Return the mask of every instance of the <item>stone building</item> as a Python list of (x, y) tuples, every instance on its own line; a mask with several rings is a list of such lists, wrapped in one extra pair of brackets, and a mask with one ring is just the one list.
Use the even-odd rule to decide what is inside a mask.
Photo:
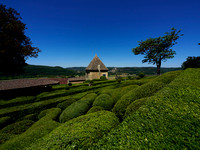
[(86, 69), (86, 80), (100, 79), (101, 76), (106, 76), (104, 77), (108, 78), (108, 69), (99, 58), (96, 54), (95, 56)]

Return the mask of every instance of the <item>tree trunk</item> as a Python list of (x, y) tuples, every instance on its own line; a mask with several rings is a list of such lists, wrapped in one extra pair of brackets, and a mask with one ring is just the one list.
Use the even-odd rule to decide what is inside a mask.
[(160, 75), (161, 61), (160, 59), (157, 63), (157, 75)]

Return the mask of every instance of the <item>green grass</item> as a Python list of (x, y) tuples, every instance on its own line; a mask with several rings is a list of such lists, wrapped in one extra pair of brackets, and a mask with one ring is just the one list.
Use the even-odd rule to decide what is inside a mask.
[(116, 117), (114, 113), (107, 111), (98, 111), (98, 112), (87, 114), (71, 120), (65, 123), (51, 132), (51, 133), (41, 139), (30, 147), (27, 149), (78, 149), (82, 149), (80, 148), (86, 149), (90, 148), (93, 144), (94, 143), (98, 141), (98, 139), (102, 137), (103, 135), (108, 133), (111, 129), (119, 124), (118, 118)]
[[(200, 133), (200, 69), (188, 69), (183, 72), (167, 86), (151, 97), (147, 101), (145, 99), (139, 99), (137, 103), (133, 102), (129, 107), (133, 106), (134, 111), (128, 115), (126, 119), (116, 128), (111, 131), (107, 136), (105, 136), (97, 143), (90, 149), (199, 149)], [(139, 101), (142, 103), (142, 101), (146, 101), (143, 105), (139, 105)], [(134, 103), (137, 105), (135, 107)]]

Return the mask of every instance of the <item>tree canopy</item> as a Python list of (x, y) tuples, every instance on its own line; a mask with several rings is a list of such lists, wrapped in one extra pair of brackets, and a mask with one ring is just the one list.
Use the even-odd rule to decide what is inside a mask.
[(188, 57), (186, 61), (184, 63), (183, 61), (182, 67), (183, 69), (192, 68), (200, 68), (200, 56), (194, 57), (195, 56), (191, 57)]
[(39, 51), (41, 50), (36, 47), (31, 47), (32, 43), (29, 37), (28, 38), (25, 34), (26, 24), (22, 23), (20, 15), (17, 11), (12, 8), (6, 8), (6, 6), (2, 4), (0, 4), (0, 72), (1, 72), (5, 74), (14, 74), (18, 72), (22, 71), (22, 67), (26, 64), (25, 62), (28, 58), (29, 57), (37, 57)]
[(132, 51), (135, 55), (139, 55), (140, 54), (145, 55), (143, 60), (142, 61), (143, 63), (147, 62), (149, 63), (156, 64), (157, 66), (157, 74), (160, 74), (160, 70), (161, 64), (162, 61), (166, 61), (168, 59), (173, 58), (176, 53), (176, 52), (171, 49), (171, 47), (177, 43), (176, 41), (179, 37), (183, 35), (184, 34), (179, 35), (179, 33), (182, 31), (180, 30), (177, 31), (175, 28), (171, 28), (171, 32), (166, 32), (164, 36), (162, 36), (155, 38), (148, 38), (147, 40), (143, 41), (139, 41), (139, 46), (135, 48), (132, 49)]

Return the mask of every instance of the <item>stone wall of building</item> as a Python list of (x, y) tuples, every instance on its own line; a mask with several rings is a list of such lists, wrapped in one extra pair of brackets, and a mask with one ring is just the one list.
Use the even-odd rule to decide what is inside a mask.
[(107, 79), (108, 77), (108, 72), (88, 72), (90, 73), (86, 73), (86, 80), (100, 79), (101, 76), (106, 76)]

